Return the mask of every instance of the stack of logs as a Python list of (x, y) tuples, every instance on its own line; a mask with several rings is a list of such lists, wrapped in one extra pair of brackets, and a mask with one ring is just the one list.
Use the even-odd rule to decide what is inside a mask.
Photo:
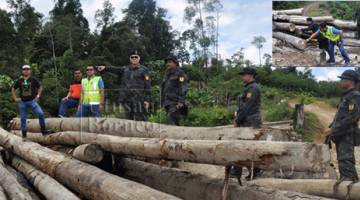
[[(307, 48), (303, 40), (309, 37), (303, 33), (302, 29), (307, 28), (307, 23), (306, 19), (309, 17), (303, 15), (304, 9), (300, 8), (298, 9), (273, 11), (273, 52), (289, 51), (289, 49), (293, 51), (302, 52)], [(351, 57), (355, 63), (357, 56), (360, 56), (360, 41), (357, 35), (357, 26), (355, 22), (351, 21), (347, 21), (336, 19), (332, 16), (319, 16), (317, 17), (312, 17), (313, 21), (318, 24), (325, 22), (329, 25), (336, 27), (343, 31), (344, 35), (344, 45)], [(283, 49), (278, 47), (283, 43), (287, 44), (287, 47), (292, 47)]]
[[(21, 139), (20, 119), (13, 119), (9, 126), (9, 131), (0, 128), (0, 146), (3, 147), (0, 162), (0, 199), (71, 199), (127, 200), (204, 199), (208, 200), (231, 199), (280, 199), (284, 200), (303, 199), (317, 200), (334, 198), (346, 199), (348, 182), (344, 182), (339, 185), (338, 190), (334, 191), (334, 172), (331, 166), (330, 152), (327, 146), (293, 141), (291, 133), (280, 123), (268, 123), (262, 129), (236, 128), (228, 126), (208, 128), (200, 127), (180, 127), (151, 123), (109, 118), (51, 118), (46, 120), (46, 126), (56, 132), (43, 137), (37, 120), (33, 119), (28, 120), (28, 136), (26, 140)], [(251, 168), (258, 168), (272, 173), (273, 178), (262, 178), (247, 182), (242, 186), (230, 179), (227, 195), (223, 196), (223, 179), (209, 175), (209, 169), (219, 169), (224, 174), (224, 167), (229, 165), (244, 166)], [(354, 184), (349, 194), (352, 199), (360, 199), (360, 184)], [(110, 164), (111, 168), (103, 167), (104, 162)], [(171, 168), (163, 163), (174, 163)], [(106, 161), (106, 155), (110, 155), (110, 162)]]

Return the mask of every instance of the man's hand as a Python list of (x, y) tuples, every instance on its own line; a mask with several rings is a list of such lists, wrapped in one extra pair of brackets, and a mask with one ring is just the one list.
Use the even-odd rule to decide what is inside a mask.
[(19, 102), (21, 101), (21, 98), (17, 97), (13, 100), (18, 103)]
[(149, 108), (149, 102), (145, 101), (144, 102), (144, 107), (147, 112), (148, 112)]
[(40, 95), (38, 95), (35, 97), (35, 101), (37, 101), (38, 102), (40, 98)]
[(99, 72), (103, 71), (103, 69), (104, 71), (106, 67), (104, 66), (98, 66), (96, 67)]
[(63, 99), (62, 97), (62, 101), (68, 100), (68, 97), (64, 97)]
[(332, 129), (331, 128), (327, 128), (324, 133), (326, 136), (330, 135), (332, 131)]
[(176, 108), (179, 109), (183, 107), (184, 105), (185, 104), (179, 102), (176, 104)]

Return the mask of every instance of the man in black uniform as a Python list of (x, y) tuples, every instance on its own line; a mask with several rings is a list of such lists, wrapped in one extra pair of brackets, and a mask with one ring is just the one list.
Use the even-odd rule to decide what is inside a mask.
[(243, 94), (238, 97), (238, 109), (235, 115), (235, 126), (240, 127), (249, 127), (258, 128), (262, 125), (261, 118), (261, 114), (260, 110), (261, 104), (261, 94), (260, 89), (255, 80), (256, 72), (254, 68), (247, 67), (243, 69), (243, 71), (239, 73), (242, 77), (245, 87)]
[(326, 143), (330, 143), (331, 140), (335, 142), (340, 175), (340, 181), (351, 181), (356, 182), (358, 181), (358, 177), (355, 166), (354, 146), (359, 146), (359, 137), (358, 126), (357, 124), (360, 117), (360, 92), (356, 88), (357, 82), (359, 81), (357, 73), (353, 70), (347, 70), (339, 77), (341, 80), (340, 87), (345, 90), (338, 106), (338, 110), (335, 117), (333, 121), (329, 127), (326, 131), (327, 138)]
[[(246, 67), (243, 71), (239, 73), (242, 77), (243, 82), (245, 86), (244, 92), (238, 98), (238, 109), (235, 113), (235, 118), (234, 123), (235, 127), (248, 127), (259, 128), (262, 124), (260, 107), (261, 109), (261, 92), (259, 87), (255, 81), (256, 72), (254, 68)], [(261, 172), (260, 169), (256, 168), (253, 169), (253, 175), (250, 168), (248, 168), (250, 174), (246, 177), (248, 180), (255, 177), (260, 175)], [(242, 175), (242, 167), (233, 166), (231, 170), (231, 174), (238, 177)]]
[(103, 66), (97, 66), (98, 71), (107, 71), (118, 74), (121, 77), (120, 92), (119, 102), (123, 105), (126, 113), (126, 119), (140, 121), (144, 121), (145, 117), (144, 113), (149, 110), (149, 105), (151, 94), (151, 86), (149, 72), (148, 68), (140, 64), (140, 57), (136, 50), (130, 54), (130, 65), (125, 66), (121, 67), (115, 67), (111, 66), (107, 67)]
[(187, 108), (185, 104), (188, 87), (187, 85), (188, 81), (188, 77), (184, 71), (178, 67), (179, 63), (175, 57), (169, 57), (165, 59), (165, 63), (167, 67), (167, 71), (164, 77), (161, 87), (161, 101), (162, 105), (165, 109), (168, 115), (168, 124), (173, 125), (179, 125), (180, 117), (182, 115), (187, 115)]
[[(308, 23), (308, 27), (300, 30), (305, 34), (305, 36), (308, 38), (314, 33), (318, 31), (320, 27), (320, 25), (314, 22), (312, 18), (310, 17), (306, 19), (307, 23)], [(317, 39), (318, 43), (320, 49), (325, 50), (328, 54), (329, 55), (329, 47), (328, 43), (329, 43), (328, 39), (326, 38), (321, 34), (319, 34), (316, 39)]]

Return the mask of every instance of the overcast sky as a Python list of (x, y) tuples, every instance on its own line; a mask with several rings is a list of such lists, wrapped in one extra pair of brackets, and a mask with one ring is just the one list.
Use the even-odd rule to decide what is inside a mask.
[[(221, 14), (220, 25), (220, 36), (219, 40), (220, 44), (219, 49), (222, 58), (228, 58), (242, 47), (245, 48), (245, 57), (255, 63), (259, 63), (258, 51), (251, 43), (254, 37), (261, 35), (265, 37), (267, 41), (263, 49), (262, 53), (266, 53), (271, 54), (272, 30), (271, 16), (272, 4), (271, 0), (258, 0), (254, 1), (242, 0), (221, 0), (224, 8)], [(167, 19), (170, 20), (171, 26), (178, 31), (184, 31), (189, 25), (183, 21), (184, 11), (186, 4), (186, 0), (157, 0), (158, 6), (167, 9), (168, 13)], [(94, 30), (95, 24), (94, 15), (97, 9), (102, 8), (103, 0), (81, 0), (84, 15), (89, 21), (91, 29)], [(35, 7), (37, 11), (41, 12), (47, 17), (49, 12), (54, 6), (54, 0), (31, 0), (31, 5)], [(122, 10), (128, 6), (130, 0), (110, 0), (115, 8), (116, 21), (123, 18)], [(0, 8), (7, 9), (6, 0), (0, 0)]]

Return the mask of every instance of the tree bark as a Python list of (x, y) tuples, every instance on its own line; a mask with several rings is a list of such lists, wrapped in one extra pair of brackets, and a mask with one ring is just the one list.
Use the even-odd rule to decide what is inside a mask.
[(295, 105), (294, 116), (294, 130), (297, 130), (303, 128), (305, 118), (304, 111), (304, 104), (297, 104)]
[(343, 34), (344, 38), (352, 38), (353, 39), (357, 37), (357, 33), (354, 31), (344, 31)]
[[(305, 16), (299, 16), (281, 15), (273, 15), (273, 21), (284, 22), (288, 22), (293, 23), (297, 25), (307, 25), (307, 21), (305, 20), (309, 17)], [(331, 16), (319, 16), (317, 17), (312, 17), (313, 21), (319, 23), (325, 22), (330, 23), (334, 22), (334, 18)]]
[(110, 200), (125, 200), (130, 199), (139, 200), (145, 199), (156, 200), (179, 199), (175, 197), (155, 190), (143, 185), (124, 179), (103, 171), (93, 166), (64, 155), (62, 153), (51, 150), (36, 143), (30, 142), (23, 142), (21, 138), (2, 129), (0, 129), (0, 145), (9, 151), (24, 159), (39, 169), (50, 175), (61, 183), (84, 196), (88, 199)]
[[(190, 173), (186, 171), (161, 166), (131, 159), (126, 158), (122, 160), (121, 165), (119, 170), (125, 177), (144, 184), (149, 185), (155, 188), (180, 197), (186, 200), (196, 200), (200, 199), (213, 200), (221, 199), (221, 193), (223, 185), (223, 179), (210, 178), (208, 177)], [(272, 189), (267, 189), (255, 186), (241, 186), (230, 179), (230, 183), (227, 198), (229, 200), (236, 200), (240, 199), (253, 200), (263, 199), (272, 200), (298, 200), (302, 199), (313, 200), (324, 200), (328, 198), (317, 197), (295, 192), (291, 192)]]
[(16, 179), (20, 184), (23, 187), (28, 191), (32, 199), (33, 200), (40, 200), (39, 196), (38, 195), (34, 190), (33, 188), (25, 177), (21, 173), (17, 171), (13, 168), (11, 166), (7, 165), (6, 168)]
[(343, 41), (345, 46), (360, 47), (360, 40), (354, 39), (345, 38)]
[(297, 9), (281, 10), (273, 10), (273, 15), (303, 15), (304, 9), (305, 8), (299, 8)]
[[(352, 182), (348, 181), (342, 182), (337, 188), (337, 192), (334, 187), (336, 180), (330, 180), (308, 179), (296, 179), (292, 180), (286, 179), (258, 179), (250, 182), (252, 184), (263, 187), (282, 190), (295, 191), (308, 194), (315, 195), (332, 198), (341, 199), (347, 199), (346, 196), (348, 191), (347, 187)], [(360, 183), (355, 183), (352, 187), (349, 194), (350, 199), (355, 200), (360, 200)]]
[(243, 141), (245, 140), (236, 141), (230, 140), (183, 140), (144, 138), (129, 138), (90, 133), (72, 132), (61, 132), (52, 134), (48, 136), (43, 136), (39, 133), (29, 133), (28, 138), (33, 141), (49, 145), (60, 144), (67, 145), (96, 144), (106, 151), (114, 153), (152, 158), (168, 159), (208, 164), (226, 165), (252, 166), (252, 164), (260, 169), (309, 172), (323, 173), (327, 172), (330, 173), (330, 153), (327, 145), (322, 145), (294, 142)]
[(12, 155), (10, 158), (11, 165), (17, 169), (19, 171), (26, 176), (26, 177), (37, 190), (48, 200), (80, 200), (80, 198), (79, 198), (66, 188), (55, 180), (46, 174), (36, 169), (36, 168), (20, 158), (16, 156)]
[(276, 32), (277, 31), (293, 32), (296, 30), (296, 25), (292, 23), (285, 23), (275, 22), (274, 21), (273, 26)]
[(335, 19), (332, 23), (332, 24), (341, 29), (357, 30), (357, 27), (355, 22), (351, 21), (347, 21)]
[(273, 37), (275, 37), (275, 38), (283, 41), (290, 44), (298, 49), (303, 50), (306, 48), (304, 40), (300, 38), (287, 34), (280, 32), (273, 32)]
[(101, 161), (103, 159), (104, 155), (104, 153), (100, 146), (92, 144), (84, 144), (75, 148), (72, 154), (73, 157), (85, 162), (93, 163), (97, 163)]
[(8, 199), (3, 188), (0, 186), (0, 200), (7, 200)]
[[(46, 123), (47, 127), (57, 132), (66, 131), (80, 131), (127, 137), (156, 138), (170, 138), (174, 139), (219, 140), (256, 140), (264, 135), (279, 134), (279, 133), (284, 135), (284, 140), (289, 140), (287, 136), (289, 132), (288, 130), (278, 130), (270, 128), (261, 129), (226, 127), (227, 128), (219, 127), (186, 127), (165, 125), (156, 123), (144, 122), (112, 118), (47, 118)], [(40, 127), (37, 119), (29, 119), (27, 122), (27, 128), (29, 132), (40, 132)], [(10, 128), (13, 130), (20, 130), (20, 120), (15, 117), (10, 124)]]
[(0, 157), (0, 184), (1, 186), (5, 191), (9, 199), (24, 200), (32, 200), (32, 198), (28, 191), (23, 187), (11, 173), (7, 170), (5, 165), (1, 156)]

